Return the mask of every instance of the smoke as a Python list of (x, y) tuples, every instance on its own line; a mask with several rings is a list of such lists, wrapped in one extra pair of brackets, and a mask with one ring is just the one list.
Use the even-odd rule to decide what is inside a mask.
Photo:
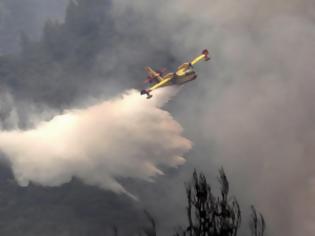
[(184, 163), (183, 153), (187, 152), (191, 147), (190, 141), (181, 136), (182, 128), (172, 117), (169, 113), (159, 108), (169, 99), (171, 95), (177, 92), (177, 88), (162, 89), (153, 95), (153, 99), (148, 100), (141, 96), (138, 90), (129, 90), (117, 97), (83, 109), (68, 110), (64, 114), (58, 115), (47, 121), (43, 121), (30, 130), (23, 130), (1, 131), (0, 136), (0, 149), (5, 155), (11, 164), (14, 175), (20, 185), (25, 186), (31, 182), (46, 186), (57, 186), (70, 181), (74, 176), (86, 183), (119, 193), (123, 193), (133, 196), (118, 182), (117, 178), (135, 178), (147, 181), (153, 181), (154, 176), (163, 174), (159, 166), (167, 166), (176, 167)]
[[(253, 202), (265, 216), (270, 234), (279, 235), (314, 235), (314, 140), (314, 77), (315, 33), (314, 29), (315, 15), (315, 5), (313, 0), (278, 0), (274, 1), (242, 0), (214, 0), (148, 1), (138, 0), (130, 1), (114, 0), (110, 7), (113, 31), (118, 36), (108, 50), (100, 52), (98, 69), (115, 71), (115, 86), (119, 87), (130, 82), (122, 79), (119, 83), (116, 78), (127, 78), (135, 68), (141, 68), (145, 65), (157, 65), (169, 57), (179, 63), (203, 49), (208, 47), (213, 59), (208, 66), (196, 66), (199, 78), (172, 102), (172, 114), (185, 128), (185, 132), (194, 142), (195, 147), (188, 162), (180, 173), (167, 179), (161, 184), (154, 185), (154, 191), (138, 189), (155, 212), (158, 219), (164, 219), (164, 225), (175, 226), (185, 206), (178, 205), (183, 196), (183, 188), (182, 183), (191, 173), (189, 166), (198, 167), (207, 173), (216, 173), (218, 166), (223, 165), (230, 179), (235, 194), (245, 206)], [(107, 131), (105, 137), (110, 137), (119, 142), (119, 148), (103, 158), (113, 157), (127, 147), (133, 152), (135, 139), (136, 131), (121, 137)], [(82, 151), (81, 142), (70, 127), (66, 126), (67, 133), (61, 140), (67, 137), (68, 145), (76, 146)], [(74, 167), (71, 174), (63, 169), (64, 181), (76, 176), (86, 181), (87, 176), (82, 177), (82, 170), (76, 167), (77, 161), (68, 165)], [(155, 168), (163, 158), (161, 146), (148, 142), (140, 153), (156, 150), (159, 162), (154, 164)], [(78, 111), (70, 111), (45, 124), (58, 124), (67, 122), (55, 121), (59, 118), (76, 120)], [(2, 132), (2, 138), (16, 135), (23, 138), (23, 142), (28, 141), (29, 131)], [(124, 173), (116, 174), (106, 164), (103, 169), (111, 174), (109, 180), (117, 184), (117, 177), (130, 176)], [(35, 80), (33, 94), (39, 91), (52, 91), (51, 86), (38, 89), (43, 82), (41, 75), (39, 80)], [(98, 126), (87, 130), (79, 137), (86, 139), (104, 125), (100, 120)], [(4, 126), (12, 126), (11, 119), (16, 119), (14, 110), (5, 118)], [(56, 94), (65, 101), (63, 94), (69, 94), (69, 88), (54, 93), (49, 99), (56, 98)], [(32, 158), (20, 158), (7, 152), (14, 167), (14, 160), (31, 160), (35, 155), (29, 154)], [(85, 86), (87, 81), (77, 79), (66, 88), (78, 85)], [(138, 123), (125, 119), (121, 122), (131, 122), (123, 129), (131, 130)], [(160, 102), (149, 101), (150, 109), (159, 110)], [(145, 133), (146, 137), (151, 137), (155, 142), (161, 138), (155, 133)], [(42, 147), (40, 157), (39, 162), (46, 160), (47, 152)], [(46, 149), (54, 149), (58, 142), (50, 143)], [(125, 99), (118, 98), (108, 102), (112, 104)], [(16, 150), (11, 139), (10, 149), (12, 153)], [(135, 111), (145, 107), (136, 105), (131, 109)], [(61, 79), (56, 85), (63, 84), (62, 89), (67, 81)], [(123, 163), (130, 169), (133, 162)], [(157, 122), (153, 122), (149, 128), (156, 127)], [(102, 142), (94, 151), (104, 147)], [(106, 112), (106, 119), (114, 116)], [(86, 93), (80, 92), (80, 96), (86, 97)], [(46, 81), (55, 83), (55, 78)], [(87, 165), (85, 167), (92, 172), (92, 168)], [(34, 130), (42, 130), (40, 125)], [(149, 173), (145, 179), (151, 179)], [(6, 97), (7, 101), (11, 102), (10, 97)], [(29, 178), (20, 182), (33, 180)], [(143, 98), (141, 102), (149, 102)], [(14, 143), (22, 139), (14, 139)], [(67, 162), (62, 159), (68, 169)], [(163, 198), (156, 202), (157, 197)], [(131, 77), (138, 78), (140, 74)], [(49, 160), (61, 159), (55, 157)]]
[(13, 0), (0, 0), (0, 54), (5, 54), (15, 52), (17, 52), (19, 48), (20, 38), (20, 34), (23, 32), (27, 34), (31, 39), (39, 39), (44, 25), (47, 20), (54, 20), (62, 21), (64, 18), (64, 14), (65, 10), (68, 0), (45, 1), (46, 0), (29, 0), (25, 1)]
[[(131, 8), (140, 16), (144, 25), (142, 34), (151, 36), (156, 43), (163, 42), (164, 37), (170, 37), (171, 46), (171, 54), (183, 58), (206, 46), (214, 57), (209, 67), (200, 67), (199, 74), (208, 76), (199, 76), (198, 85), (192, 89), (185, 91), (185, 95), (176, 101), (181, 110), (175, 108), (172, 112), (185, 128), (185, 132), (194, 140), (195, 146), (203, 147), (213, 147), (211, 153), (206, 148), (190, 160), (192, 165), (199, 167), (208, 172), (214, 171), (218, 165), (223, 165), (231, 178), (232, 186), (236, 186), (235, 191), (243, 203), (253, 202), (264, 214), (267, 220), (269, 232), (275, 235), (314, 235), (314, 179), (315, 175), (314, 148), (314, 116), (315, 112), (314, 101), (314, 86), (315, 34), (314, 27), (315, 17), (314, 13), (315, 5), (313, 1), (303, 0), (251, 1), (247, 0), (235, 1), (226, 0), (220, 1), (173, 1), (169, 4), (162, 0), (154, 3), (139, 0), (130, 2), (115, 1), (114, 10), (117, 17), (116, 24), (122, 27), (124, 20), (123, 15)], [(158, 35), (156, 28), (163, 28), (164, 36)], [(139, 29), (139, 24), (136, 28), (128, 27), (130, 31)]]
[(16, 109), (14, 109), (14, 100), (10, 93), (6, 91), (2, 91), (2, 89), (1, 88), (0, 95), (0, 128), (2, 129), (15, 128), (18, 122), (17, 121), (18, 119)]

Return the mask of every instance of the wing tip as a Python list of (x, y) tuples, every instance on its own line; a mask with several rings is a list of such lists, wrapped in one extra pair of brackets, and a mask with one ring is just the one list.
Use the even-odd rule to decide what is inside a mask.
[(209, 55), (208, 57), (209, 51), (207, 49), (204, 49), (202, 52), (202, 53), (205, 57), (205, 61), (211, 60), (210, 59)]

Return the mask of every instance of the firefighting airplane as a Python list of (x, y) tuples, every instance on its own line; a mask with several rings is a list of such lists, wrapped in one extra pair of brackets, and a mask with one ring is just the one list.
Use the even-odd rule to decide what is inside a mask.
[(191, 62), (188, 62), (184, 63), (178, 67), (175, 73), (168, 73), (165, 75), (162, 74), (167, 70), (163, 69), (159, 71), (155, 71), (151, 68), (149, 67), (145, 67), (145, 71), (147, 72), (148, 76), (146, 80), (143, 82), (151, 84), (150, 85), (150, 87), (141, 91), (141, 95), (147, 94), (147, 99), (151, 98), (153, 96), (149, 93), (156, 89), (167, 86), (176, 85), (180, 85), (185, 83), (196, 79), (197, 78), (197, 74), (196, 73), (193, 69), (193, 65), (204, 59), (206, 61), (211, 60), (208, 56), (208, 49), (203, 49), (202, 54), (193, 59)]

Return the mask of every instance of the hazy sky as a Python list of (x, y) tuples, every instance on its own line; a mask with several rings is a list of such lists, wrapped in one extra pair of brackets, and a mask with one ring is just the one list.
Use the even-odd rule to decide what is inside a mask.
[[(168, 1), (164, 0), (154, 1), (137, 0), (131, 1), (115, 0), (108, 5), (111, 21), (108, 29), (114, 36), (108, 45), (97, 53), (88, 83), (85, 78), (64, 77), (56, 83), (49, 76), (38, 85), (37, 79), (27, 96), (32, 96), (41, 93), (39, 86), (52, 84), (56, 87), (78, 88), (85, 92), (67, 94), (66, 90), (51, 89), (58, 92), (59, 104), (63, 109), (62, 98), (70, 96), (74, 104), (90, 104), (94, 101), (100, 102), (100, 97), (110, 97), (127, 84), (141, 85), (133, 81), (142, 80), (145, 76), (141, 69), (148, 64), (155, 68), (166, 65), (173, 70), (175, 64), (191, 59), (205, 48), (209, 49), (212, 59), (209, 63), (202, 63), (195, 67), (199, 74), (198, 80), (188, 84), (166, 106), (171, 121), (180, 124), (183, 128), (183, 133), (177, 130), (173, 135), (179, 139), (182, 135), (193, 142), (192, 150), (186, 156), (187, 160), (183, 167), (165, 171), (165, 176), (158, 178), (156, 183), (144, 183), (131, 180), (126, 181), (131, 192), (139, 197), (141, 206), (149, 208), (160, 221), (160, 227), (169, 230), (184, 220), (184, 183), (191, 174), (192, 168), (197, 167), (206, 173), (214, 181), (218, 167), (223, 166), (231, 182), (232, 190), (245, 208), (253, 202), (266, 217), (269, 235), (308, 236), (314, 235), (315, 210), (314, 206), (314, 153), (315, 131), (314, 82), (315, 72), (313, 66), (315, 59), (315, 3), (311, 0), (278, 0), (274, 1), (244, 0), (236, 1), (228, 0)], [(0, 38), (1, 50), (7, 52), (16, 50), (16, 41), (11, 40), (21, 28), (29, 34), (39, 35), (45, 18), (63, 19), (64, 1), (52, 5), (33, 0), (25, 8), (23, 3), (17, 2), (15, 6), (6, 1), (0, 2), (0, 32), (6, 32), (11, 39)], [(9, 106), (1, 117), (3, 126), (13, 127), (17, 120), (22, 119), (19, 113), (10, 112), (17, 103), (8, 91), (3, 91), (1, 95)], [(50, 114), (57, 108), (49, 108), (50, 97), (46, 97), (47, 109), (44, 111)], [(32, 110), (21, 113), (33, 113), (33, 120), (39, 120), (38, 112)], [(19, 16), (25, 14), (27, 20), (23, 20), (23, 28)], [(100, 72), (107, 75), (106, 79), (97, 77)], [(162, 110), (158, 110), (158, 114), (165, 114)], [(133, 134), (126, 133), (129, 139)]]
[[(315, 55), (314, 1), (254, 1), (250, 0), (234, 1), (189, 1), (173, 2), (159, 1), (154, 3), (140, 0), (131, 2), (115, 1), (113, 11), (116, 18), (116, 27), (122, 31), (132, 31), (141, 28), (144, 35), (154, 42), (159, 47), (167, 37), (171, 43), (170, 52), (178, 58), (184, 58), (207, 46), (214, 57), (210, 66), (199, 65), (200, 77), (196, 85), (187, 86), (174, 103), (174, 116), (180, 121), (189, 137), (197, 145), (210, 146), (211, 153), (204, 152), (202, 157), (193, 156), (189, 161), (193, 166), (207, 166), (213, 172), (216, 165), (224, 165), (237, 188), (236, 192), (246, 200), (255, 202), (265, 215), (269, 224), (270, 233), (280, 235), (313, 235), (314, 210), (312, 202), (314, 195), (314, 163), (313, 159), (314, 127), (314, 74), (313, 63)], [(126, 13), (131, 9), (142, 18), (135, 27), (126, 23)], [(160, 27), (165, 34), (154, 33)]]
[(19, 39), (22, 32), (26, 33), (30, 38), (34, 39), (38, 39), (41, 35), (42, 29), (45, 22), (49, 19), (54, 20), (63, 21), (65, 12), (65, 8), (68, 0), (56, 0), (52, 1), (46, 0), (0, 0), (0, 54), (15, 52), (19, 49)]

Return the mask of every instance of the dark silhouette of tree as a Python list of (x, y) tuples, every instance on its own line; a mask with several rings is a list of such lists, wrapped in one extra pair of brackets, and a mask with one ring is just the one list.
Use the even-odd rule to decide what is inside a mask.
[(202, 173), (199, 174), (194, 170), (192, 181), (186, 186), (187, 202), (187, 209), (188, 227), (180, 233), (178, 232), (174, 235), (204, 236), (236, 236), (241, 222), (241, 213), (239, 205), (237, 201), (234, 197), (229, 197), (229, 183), (223, 169), (220, 169), (218, 178), (220, 185), (220, 196), (216, 197), (212, 192), (211, 186), (208, 183), (204, 174)]
[(257, 212), (254, 206), (251, 206), (252, 214), (251, 212), (251, 217), (249, 222), (249, 226), (252, 234), (254, 236), (263, 236), (265, 231), (265, 227), (266, 227), (264, 218), (262, 214)]
[(117, 226), (113, 225), (115, 226), (112, 227), (113, 233), (114, 236), (118, 236), (118, 230)]
[[(192, 179), (186, 186), (187, 206), (186, 210), (188, 222), (188, 226), (184, 228), (180, 226), (173, 236), (237, 236), (241, 223), (241, 212), (239, 204), (235, 197), (229, 195), (229, 183), (223, 168), (222, 167), (219, 171), (218, 181), (220, 185), (220, 191), (219, 196), (215, 196), (212, 191), (211, 187), (207, 181), (206, 177), (203, 173), (199, 173), (195, 170), (193, 173)], [(249, 222), (249, 226), (252, 236), (264, 236), (266, 226), (264, 218), (262, 214), (257, 212), (254, 206), (251, 206), (251, 216)], [(150, 224), (150, 226), (142, 227), (138, 235), (139, 236), (157, 236), (156, 227), (156, 223), (153, 216), (147, 211), (144, 212)], [(117, 235), (117, 230), (113, 232)]]
[(151, 225), (142, 228), (140, 234), (139, 232), (139, 236), (142, 235), (142, 231), (143, 232), (145, 236), (157, 236), (156, 229), (156, 223), (154, 218), (149, 212), (145, 210), (144, 212), (146, 217), (148, 220), (150, 224)]

